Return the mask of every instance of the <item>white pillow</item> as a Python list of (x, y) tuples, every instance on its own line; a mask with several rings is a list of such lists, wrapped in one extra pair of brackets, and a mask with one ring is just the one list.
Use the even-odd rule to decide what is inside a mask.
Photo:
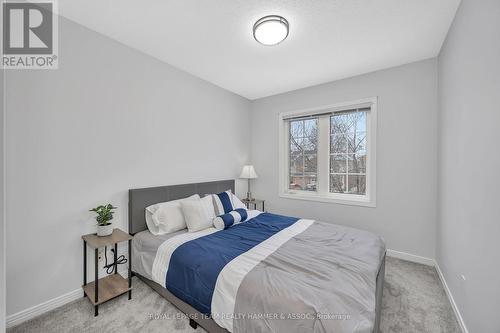
[(234, 209), (239, 209), (239, 208), (243, 209), (248, 210), (247, 206), (238, 198), (235, 194), (231, 193), (232, 195), (232, 200)]
[(182, 211), (184, 215), (187, 226), (189, 232), (193, 232), (203, 230), (208, 228), (212, 226), (212, 221), (215, 216), (213, 202), (211, 197), (208, 196), (201, 199), (186, 200), (181, 202)]
[(150, 232), (155, 235), (159, 235), (171, 233), (186, 228), (186, 223), (181, 207), (181, 202), (184, 201), (195, 200), (200, 198), (198, 194), (190, 196), (191, 197), (155, 204), (147, 207), (145, 211), (146, 223)]

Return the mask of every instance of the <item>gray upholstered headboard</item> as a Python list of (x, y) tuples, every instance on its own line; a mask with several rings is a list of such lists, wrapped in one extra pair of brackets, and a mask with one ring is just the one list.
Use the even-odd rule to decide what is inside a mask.
[(220, 181), (164, 186), (148, 188), (134, 189), (129, 189), (129, 233), (134, 234), (147, 229), (145, 218), (145, 208), (156, 203), (184, 198), (197, 193), (201, 196), (212, 193), (218, 193), (230, 189), (234, 192), (235, 188), (235, 180), (224, 180)]

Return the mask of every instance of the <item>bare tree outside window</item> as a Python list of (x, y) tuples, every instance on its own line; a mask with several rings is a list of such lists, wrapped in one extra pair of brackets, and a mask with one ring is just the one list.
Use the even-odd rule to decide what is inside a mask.
[(362, 195), (366, 195), (366, 167), (367, 163), (366, 130), (366, 112), (370, 109), (356, 109), (358, 110), (347, 111), (332, 115), (330, 118), (330, 193), (345, 193)]
[(309, 191), (316, 191), (317, 183), (317, 162), (318, 140), (318, 118), (309, 118), (311, 119), (291, 120), (289, 124), (289, 189)]

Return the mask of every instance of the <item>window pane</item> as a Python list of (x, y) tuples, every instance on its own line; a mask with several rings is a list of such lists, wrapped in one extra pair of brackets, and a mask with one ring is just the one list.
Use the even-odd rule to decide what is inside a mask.
[(305, 186), (303, 189), (303, 190), (310, 191), (316, 191), (316, 175), (306, 175), (304, 178), (304, 182)]
[(353, 120), (353, 127), (354, 125), (353, 131), (362, 132), (366, 132), (366, 112), (362, 111), (353, 113), (353, 114), (354, 119)]
[(348, 133), (344, 136), (346, 136), (347, 147), (347, 151), (348, 153), (352, 153), (355, 148), (355, 137), (356, 137), (355, 133)]
[(354, 175), (349, 175), (348, 182), (349, 182), (348, 187), (348, 192), (352, 194), (356, 194), (363, 195), (366, 193), (366, 176)]
[(348, 147), (349, 153), (355, 153), (366, 150), (366, 132), (357, 132), (350, 134), (348, 137)]
[(316, 191), (317, 173), (317, 160), (318, 138), (318, 130), (317, 132), (318, 121), (317, 117), (312, 119), (292, 120), (289, 126), (290, 131), (289, 140), (289, 189), (309, 191)]
[(309, 120), (304, 120), (304, 137), (317, 137), (317, 119), (307, 119)]
[(333, 193), (344, 193), (346, 190), (346, 175), (330, 175), (330, 192)]
[(304, 172), (303, 155), (300, 153), (291, 153), (290, 156), (290, 174), (300, 174)]
[(290, 136), (297, 138), (299, 138), (304, 137), (303, 126), (303, 121), (290, 121)]
[(339, 116), (343, 123), (342, 125), (345, 133), (352, 133), (360, 131), (366, 131), (366, 112), (362, 112), (355, 110), (354, 111), (345, 113)]
[(348, 132), (349, 124), (349, 119), (348, 114), (342, 113), (343, 114), (338, 114), (331, 116), (331, 133), (334, 134), (339, 134)]
[(303, 190), (305, 186), (304, 185), (304, 177), (301, 175), (290, 175), (290, 180), (289, 189), (296, 190)]
[(304, 151), (304, 153), (315, 153), (317, 150), (317, 138), (304, 138), (302, 142), (302, 146)]
[(317, 170), (317, 155), (315, 154), (313, 155), (304, 155), (304, 172), (308, 174), (314, 174), (315, 177)]
[(366, 156), (363, 152), (363, 154), (350, 154), (348, 158), (348, 170), (349, 174), (365, 174), (366, 172)]
[(331, 155), (330, 158), (330, 172), (333, 173), (346, 173), (347, 171), (347, 155), (345, 154), (341, 154), (339, 155)]
[(344, 134), (336, 134), (331, 136), (331, 140), (330, 149), (331, 153), (346, 153), (347, 151), (347, 140)]
[(344, 112), (335, 114), (331, 116), (331, 133), (334, 134), (346, 133), (361, 132), (366, 132), (366, 111), (361, 111), (354, 110), (350, 112)]
[(303, 138), (295, 138), (291, 137), (290, 140), (290, 148), (292, 152), (301, 152), (303, 149)]

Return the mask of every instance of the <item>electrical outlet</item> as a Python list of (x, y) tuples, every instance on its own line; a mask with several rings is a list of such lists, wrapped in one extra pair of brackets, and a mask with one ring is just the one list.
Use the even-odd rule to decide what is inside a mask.
[(104, 249), (99, 249), (98, 252), (98, 261), (100, 262), (104, 260)]

